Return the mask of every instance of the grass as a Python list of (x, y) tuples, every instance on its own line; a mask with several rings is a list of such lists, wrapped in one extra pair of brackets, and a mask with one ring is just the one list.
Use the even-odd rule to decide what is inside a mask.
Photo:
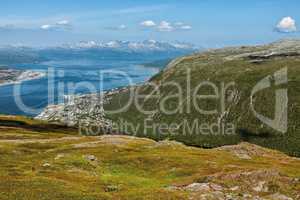
[[(112, 136), (94, 137), (74, 136), (74, 133), (59, 133), (61, 129), (56, 129), (56, 137), (51, 133), (48, 138), (44, 136), (44, 132), (38, 133), (34, 131), (27, 133), (28, 139), (0, 139), (0, 199), (39, 200), (61, 199), (65, 200), (84, 199), (88, 200), (111, 199), (188, 199), (189, 193), (182, 191), (173, 191), (165, 189), (172, 185), (182, 186), (197, 182), (208, 180), (206, 177), (221, 173), (226, 174), (237, 173), (241, 171), (249, 171), (267, 169), (273, 169), (290, 178), (300, 177), (300, 160), (289, 158), (285, 155), (276, 151), (264, 150), (267, 156), (255, 156), (250, 160), (240, 159), (230, 152), (214, 149), (200, 149), (186, 146), (172, 142), (157, 142), (147, 139), (132, 138), (124, 136)], [(295, 197), (295, 189), (275, 179), (271, 188), (278, 190), (291, 197)], [(218, 179), (223, 186), (229, 186), (239, 184), (230, 180)], [(23, 134), (21, 127), (12, 127), (16, 135)], [(92, 161), (87, 159), (87, 155), (94, 155), (98, 160)], [(37, 138), (36, 134), (43, 135), (43, 139)], [(40, 122), (36, 121), (30, 121), (38, 126)], [(48, 162), (51, 166), (43, 166)], [(21, 120), (16, 117), (13, 121)]]
[[(137, 129), (129, 129), (127, 134), (132, 134), (137, 136), (148, 137), (157, 140), (169, 138), (182, 142), (188, 145), (209, 148), (232, 144), (236, 144), (242, 141), (254, 143), (262, 146), (279, 150), (293, 156), (300, 156), (300, 125), (299, 121), (300, 117), (300, 108), (299, 104), (300, 94), (300, 61), (299, 57), (292, 57), (274, 58), (267, 60), (262, 63), (252, 63), (247, 59), (242, 58), (230, 60), (224, 58), (230, 56), (256, 51), (265, 50), (269, 48), (264, 46), (262, 47), (245, 47), (242, 49), (229, 51), (219, 50), (204, 53), (186, 57), (172, 66), (154, 76), (149, 82), (158, 84), (159, 90), (159, 98), (140, 98), (139, 104), (143, 110), (151, 111), (156, 110), (155, 114), (144, 114), (140, 112), (133, 101), (125, 112), (114, 114), (109, 114), (108, 117), (121, 126), (125, 121), (134, 125)], [(288, 87), (288, 97), (289, 101), (288, 110), (288, 129), (287, 133), (283, 134), (265, 125), (255, 117), (250, 107), (250, 102), (251, 90), (259, 81), (285, 67), (288, 69), (288, 84), (282, 87)], [(189, 126), (192, 127), (194, 120), (198, 120), (199, 124), (212, 124), (217, 122), (221, 115), (219, 99), (198, 100), (197, 103), (203, 110), (211, 110), (217, 108), (219, 112), (217, 114), (207, 115), (200, 114), (197, 110), (195, 106), (191, 106), (191, 112), (185, 112), (188, 107), (187, 101), (180, 103), (173, 95), (177, 95), (178, 91), (177, 87), (172, 85), (164, 85), (164, 83), (173, 82), (178, 83), (183, 90), (183, 96), (187, 99), (193, 99), (193, 93), (199, 83), (208, 80), (217, 85), (219, 89), (222, 82), (226, 84), (231, 82), (235, 82), (235, 87), (228, 90), (225, 97), (227, 98), (236, 91), (237, 104), (232, 101), (225, 101), (228, 114), (223, 118), (226, 123), (231, 123), (235, 125), (235, 133), (229, 135), (217, 134), (219, 135), (206, 134), (204, 135), (197, 130), (187, 131), (186, 126), (181, 125), (183, 121), (187, 121)], [(255, 108), (258, 113), (262, 113), (269, 118), (273, 118), (274, 114), (275, 96), (275, 87), (274, 87), (255, 94)], [(130, 92), (115, 95), (109, 104), (105, 105), (105, 110), (115, 110), (127, 104), (129, 100)], [(157, 129), (148, 131), (144, 124), (146, 119), (153, 124), (170, 124), (175, 123), (180, 125), (178, 130), (165, 133), (160, 133)], [(148, 95), (153, 92), (153, 87), (146, 84), (135, 89), (135, 93), (138, 89), (138, 94)], [(166, 114), (158, 107), (162, 103), (165, 105), (167, 109), (174, 110), (181, 106), (184, 112), (177, 111), (171, 114)], [(187, 86), (187, 70), (191, 70), (191, 93), (188, 93)], [(196, 94), (214, 94), (211, 88), (204, 87)], [(164, 102), (162, 101), (165, 97), (170, 97)], [(186, 132), (190, 134), (183, 134)]]

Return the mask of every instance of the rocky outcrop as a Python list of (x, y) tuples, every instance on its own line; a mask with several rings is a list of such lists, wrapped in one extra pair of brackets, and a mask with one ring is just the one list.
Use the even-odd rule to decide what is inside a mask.
[[(232, 52), (229, 54), (233, 54), (235, 55), (226, 56), (225, 59), (226, 60), (246, 59), (250, 61), (248, 62), (254, 63), (258, 63), (271, 59), (290, 57), (299, 57), (300, 55), (300, 40), (283, 40), (276, 42), (269, 45), (257, 46), (252, 47), (252, 49), (248, 52), (243, 52), (245, 51), (249, 51), (249, 47), (245, 47), (229, 48), (223, 49), (228, 52)], [(220, 50), (215, 50), (218, 51)]]
[[(289, 184), (295, 184), (295, 180), (289, 177), (282, 175), (278, 171), (274, 170), (254, 170), (252, 171), (245, 171), (230, 173), (221, 173), (213, 175), (206, 179), (207, 181), (199, 183), (197, 182), (184, 186), (172, 186), (167, 188), (167, 190), (174, 191), (184, 191), (190, 193), (190, 200), (208, 200), (212, 199), (227, 200), (242, 200), (246, 199), (251, 200), (281, 200), (279, 199), (288, 200), (292, 200), (294, 199), (279, 192), (288, 185), (282, 185), (282, 183)], [(230, 187), (221, 184), (224, 182), (234, 184), (234, 186)]]
[[(241, 159), (244, 159), (249, 160), (256, 156), (265, 157), (269, 156), (273, 152), (271, 151), (272, 150), (268, 151), (265, 149), (256, 145), (242, 142), (238, 145), (230, 145), (224, 146), (217, 148), (217, 150), (222, 151), (226, 151), (231, 153), (237, 157)], [(267, 152), (269, 153), (266, 153)]]

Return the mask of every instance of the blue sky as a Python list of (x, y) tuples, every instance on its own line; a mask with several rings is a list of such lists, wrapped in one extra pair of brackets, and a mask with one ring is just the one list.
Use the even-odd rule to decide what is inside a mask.
[(0, 44), (20, 44), (45, 46), (87, 40), (107, 41), (112, 40), (140, 40), (151, 39), (167, 41), (183, 41), (206, 47), (219, 47), (233, 45), (267, 43), (282, 38), (299, 37), (297, 22), (300, 22), (300, 0), (177, 0), (125, 0), (115, 1), (87, 0), (83, 1), (65, 0), (1, 0), (0, 15)]

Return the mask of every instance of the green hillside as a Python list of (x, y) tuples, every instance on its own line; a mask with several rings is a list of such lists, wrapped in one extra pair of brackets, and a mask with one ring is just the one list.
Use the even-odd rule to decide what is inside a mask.
[[(150, 137), (157, 140), (167, 138), (175, 139), (189, 145), (209, 148), (229, 144), (235, 144), (241, 141), (246, 141), (282, 151), (294, 156), (300, 156), (300, 40), (284, 40), (269, 45), (246, 47), (237, 47), (213, 50), (177, 59), (171, 62), (168, 67), (152, 78), (149, 83), (133, 89), (135, 94), (131, 96), (130, 91), (117, 93), (105, 107), (106, 111), (114, 110), (122, 107), (129, 102), (129, 97), (143, 94), (148, 97), (138, 98), (137, 102), (131, 102), (130, 106), (123, 112), (115, 114), (108, 114), (109, 118), (121, 126), (125, 122), (135, 124), (134, 128), (126, 130), (131, 134)], [(251, 106), (251, 91), (261, 80), (268, 76), (271, 86), (254, 94), (252, 104), (257, 113), (261, 113), (272, 120), (275, 114), (275, 96), (278, 89), (288, 89), (288, 102), (287, 115), (288, 131), (276, 130), (263, 123), (255, 116)], [(228, 128), (224, 131), (203, 134), (199, 129), (190, 129), (195, 120), (200, 124), (233, 124), (235, 132), (228, 134)], [(152, 124), (179, 124), (179, 128), (166, 131), (148, 130), (145, 126), (145, 120)], [(208, 99), (196, 99), (196, 105), (192, 102), (196, 95), (213, 95), (217, 94), (212, 86), (208, 85), (199, 88), (199, 84), (205, 81), (215, 84), (220, 95), (216, 98), (212, 97)], [(275, 86), (274, 73), (287, 69), (288, 83)], [(225, 86), (233, 81), (235, 86), (229, 87), (222, 96), (222, 82)], [(215, 114), (202, 114), (196, 106), (202, 110), (210, 111), (217, 110)], [(172, 113), (166, 113), (161, 109), (161, 105), (168, 110), (175, 111)], [(170, 82), (178, 84), (183, 88), (180, 94), (178, 87)], [(147, 113), (140, 112), (140, 109), (155, 112)], [(179, 93), (182, 97), (183, 101), (176, 97)], [(280, 119), (275, 123), (280, 124), (284, 119)], [(183, 122), (188, 122), (190, 126), (182, 125)], [(221, 107), (221, 102), (225, 102), (225, 106)], [(190, 83), (186, 81), (190, 75)], [(157, 87), (155, 91), (153, 84)], [(284, 102), (277, 102), (283, 105)]]

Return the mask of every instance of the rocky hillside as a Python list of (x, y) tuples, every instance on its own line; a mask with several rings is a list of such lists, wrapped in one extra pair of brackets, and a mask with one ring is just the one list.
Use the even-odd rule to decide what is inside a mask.
[(102, 136), (96, 137), (78, 136), (75, 129), (65, 127), (19, 117), (0, 116), (0, 199), (11, 200), (50, 200), (54, 199), (61, 200), (138, 199), (156, 199), (225, 200), (248, 200), (296, 200), (300, 199), (300, 159), (289, 157), (277, 151), (269, 150), (247, 143), (208, 150), (186, 146), (180, 143), (167, 140), (158, 142), (152, 140), (126, 136)]

